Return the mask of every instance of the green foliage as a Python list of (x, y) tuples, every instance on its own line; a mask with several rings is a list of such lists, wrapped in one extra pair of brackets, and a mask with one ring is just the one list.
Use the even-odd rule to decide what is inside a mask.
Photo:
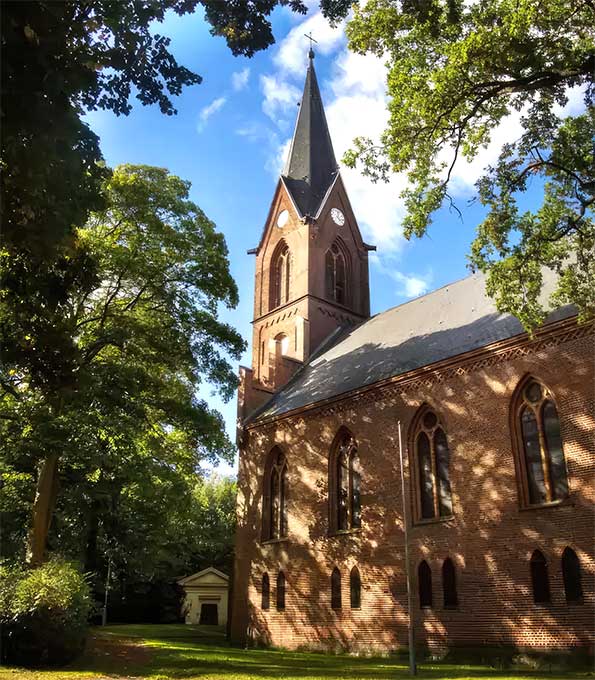
[[(594, 220), (595, 182), (594, 133), (595, 13), (590, 0), (502, 0), (468, 3), (457, 0), (371, 0), (357, 10), (348, 27), (349, 47), (358, 52), (371, 52), (387, 58), (390, 121), (377, 146), (371, 139), (359, 138), (344, 160), (351, 166), (361, 163), (364, 173), (378, 180), (392, 171), (407, 172), (411, 183), (404, 193), (407, 210), (405, 233), (407, 237), (424, 235), (436, 210), (452, 200), (448, 192), (454, 163), (461, 157), (471, 161), (490, 140), (493, 132), (508, 114), (519, 112), (522, 116), (523, 135), (505, 145), (496, 164), (477, 181), (479, 199), (489, 210), (471, 250), (471, 265), (488, 273), (487, 288), (501, 310), (514, 313), (529, 330), (545, 318), (544, 301), (540, 299), (542, 265), (557, 271), (560, 283), (551, 304), (576, 303), (583, 320), (595, 314)], [(555, 110), (568, 102), (568, 89), (581, 87), (586, 112), (563, 118)], [(518, 203), (531, 183), (543, 188), (543, 205), (534, 211), (522, 211)]]
[(84, 578), (74, 566), (61, 560), (54, 559), (33, 570), (25, 570), (16, 566), (0, 565), (0, 632), (2, 639), (2, 661), (30, 665), (61, 664), (67, 662), (82, 651), (87, 633), (87, 622), (91, 607), (89, 588)]
[[(199, 394), (205, 380), (227, 400), (238, 382), (228, 358), (238, 359), (245, 345), (238, 333), (217, 318), (220, 304), (231, 308), (237, 301), (237, 289), (231, 277), (224, 239), (204, 213), (188, 199), (189, 184), (161, 169), (144, 166), (120, 166), (104, 184), (105, 210), (92, 214), (87, 224), (75, 233), (81, 248), (97, 265), (91, 285), (73, 291), (64, 299), (54, 320), (63, 329), (67, 350), (57, 349), (69, 364), (55, 362), (42, 381), (28, 359), (13, 354), (6, 382), (8, 389), (0, 400), (0, 435), (4, 440), (3, 463), (9, 475), (27, 475), (29, 482), (50, 451), (60, 452), (63, 490), (82, 510), (92, 528), (98, 514), (109, 518), (114, 507), (132, 538), (125, 544), (139, 560), (147, 554), (139, 546), (148, 539), (141, 518), (158, 518), (168, 506), (189, 495), (198, 466), (203, 460), (232, 459), (233, 449), (224, 431), (222, 418)], [(29, 484), (27, 491), (30, 503), (34, 494)], [(148, 519), (158, 532), (160, 524)], [(78, 544), (85, 540), (81, 535), (73, 541)]]

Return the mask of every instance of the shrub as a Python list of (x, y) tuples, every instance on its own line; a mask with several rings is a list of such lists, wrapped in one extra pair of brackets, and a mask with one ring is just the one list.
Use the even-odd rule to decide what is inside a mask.
[(30, 666), (49, 665), (58, 665), (69, 661), (82, 651), (86, 639), (91, 601), (89, 588), (82, 574), (72, 565), (60, 559), (53, 559), (37, 568), (28, 570), (18, 566), (0, 565), (0, 624), (2, 661)]

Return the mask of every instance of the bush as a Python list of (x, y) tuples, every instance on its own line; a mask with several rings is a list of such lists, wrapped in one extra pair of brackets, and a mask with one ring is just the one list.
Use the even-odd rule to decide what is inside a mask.
[(82, 651), (86, 639), (91, 602), (90, 591), (83, 575), (72, 565), (59, 559), (53, 559), (37, 568), (28, 570), (18, 566), (0, 565), (0, 628), (2, 661), (29, 666), (56, 665), (66, 663)]

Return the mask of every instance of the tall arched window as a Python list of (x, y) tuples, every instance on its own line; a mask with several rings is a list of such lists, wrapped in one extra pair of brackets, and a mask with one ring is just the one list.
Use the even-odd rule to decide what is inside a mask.
[(541, 551), (535, 549), (530, 561), (530, 570), (534, 603), (549, 603), (551, 599), (547, 563), (545, 558)]
[(273, 309), (286, 303), (290, 298), (291, 268), (291, 258), (289, 248), (285, 242), (281, 241), (276, 248), (271, 259), (270, 274), (270, 308)]
[(562, 556), (562, 571), (566, 601), (569, 603), (581, 603), (583, 597), (581, 571), (579, 559), (574, 550), (566, 546)]
[(340, 242), (336, 241), (329, 249), (326, 253), (325, 262), (326, 294), (327, 298), (339, 304), (346, 305), (348, 300), (347, 280), (349, 267), (348, 264), (348, 254), (346, 249)]
[(287, 536), (288, 528), (287, 502), (288, 488), (288, 476), (286, 459), (283, 452), (276, 446), (270, 453), (265, 470), (264, 481), (263, 508), (263, 539), (267, 540), (283, 538)]
[(433, 410), (424, 408), (417, 417), (413, 440), (414, 444), (415, 460), (416, 500), (416, 512), (418, 520), (431, 519), (441, 517), (447, 517), (452, 515), (452, 504), (449, 467), (450, 457), (448, 444), (443, 424)]
[(286, 581), (284, 573), (280, 571), (277, 578), (276, 597), (276, 606), (277, 610), (285, 610), (286, 588)]
[(352, 609), (361, 609), (361, 579), (359, 571), (357, 567), (353, 567), (350, 573), (350, 604)]
[(356, 443), (352, 435), (346, 430), (341, 430), (335, 439), (329, 460), (329, 488), (331, 492), (329, 496), (330, 504), (330, 523), (332, 532), (354, 529), (361, 527), (361, 478), (359, 458)]
[(331, 605), (332, 609), (336, 610), (340, 610), (342, 606), (341, 583), (341, 575), (339, 570), (336, 566), (332, 571), (331, 578)]
[(419, 603), (421, 608), (432, 608), (432, 581), (431, 570), (427, 562), (424, 560), (419, 564), (418, 571), (418, 581)]
[(268, 573), (265, 572), (262, 577), (262, 583), (261, 596), (262, 600), (261, 602), (261, 606), (263, 610), (268, 610), (270, 607), (270, 583)]
[(552, 393), (541, 383), (531, 378), (522, 384), (514, 401), (514, 420), (516, 425), (523, 493), (523, 504), (528, 505), (538, 505), (560, 500), (568, 496), (568, 481), (558, 414)]
[(458, 602), (456, 578), (456, 573), (453, 561), (450, 558), (446, 558), (442, 566), (442, 578), (443, 588), (444, 608), (455, 608), (458, 606)]

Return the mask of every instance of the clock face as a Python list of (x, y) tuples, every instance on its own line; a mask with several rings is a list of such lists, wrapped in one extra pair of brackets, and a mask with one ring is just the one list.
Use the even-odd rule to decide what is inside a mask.
[(287, 224), (289, 216), (288, 210), (284, 210), (278, 215), (277, 222), (277, 227), (282, 228)]
[(338, 226), (342, 226), (343, 225), (345, 221), (345, 217), (343, 213), (337, 208), (332, 208), (331, 212), (331, 216), (333, 220)]

